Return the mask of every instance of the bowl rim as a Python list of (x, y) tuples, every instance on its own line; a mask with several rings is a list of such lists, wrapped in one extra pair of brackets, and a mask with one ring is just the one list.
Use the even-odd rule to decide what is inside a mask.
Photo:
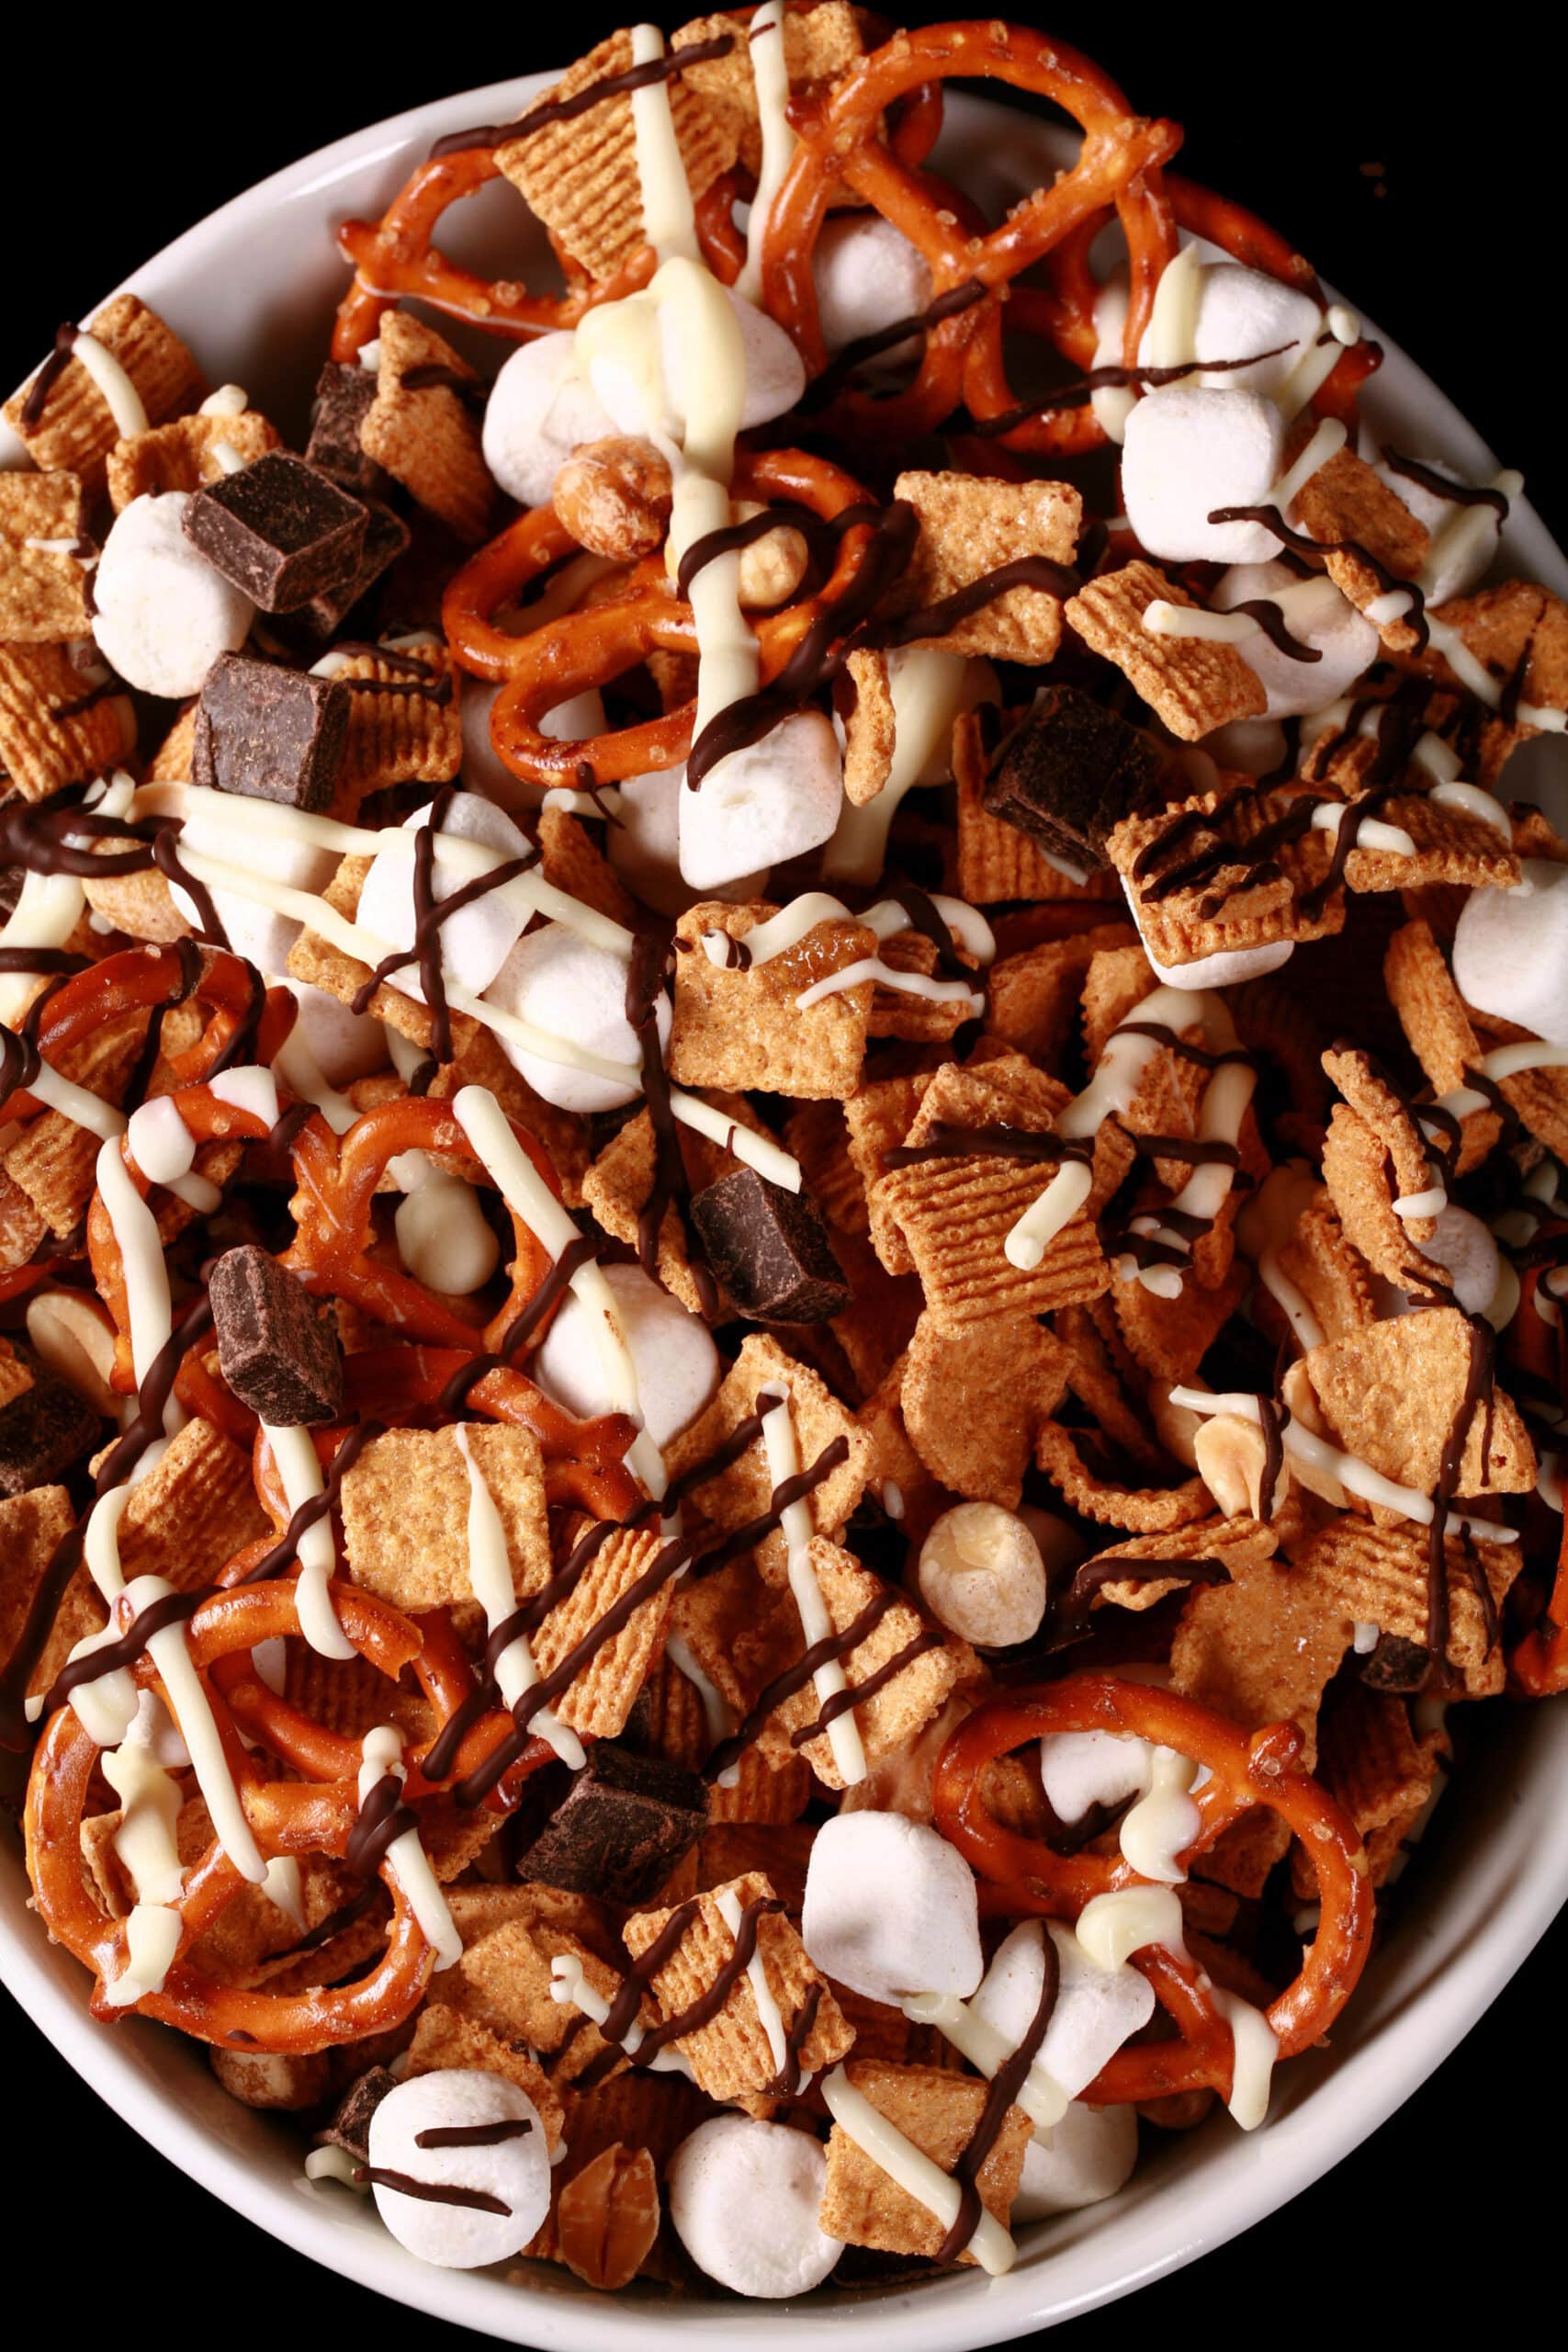
[[(360, 2206), (336, 2192), (259, 2177), (249, 2153), (201, 2120), (157, 2074), (168, 2035), (144, 2019), (126, 2019), (109, 2033), (85, 2011), (85, 1979), (51, 1962), (41, 1924), (26, 1905), (27, 1883), (14, 1840), (0, 1842), (0, 1978), (56, 2051), (135, 2131), (196, 2182), (271, 2234), (354, 2282), (427, 2314), (549, 2352), (654, 2352), (671, 2324), (720, 2341), (739, 2325), (753, 2343), (795, 2352), (808, 2331), (852, 2325), (863, 2351), (954, 2352), (1015, 2338), (1127, 2294), (1212, 2250), (1287, 2202), (1359, 2145), (1443, 2062), (1528, 1955), (1568, 1894), (1568, 1809), (1542, 1807), (1527, 1862), (1510, 1870), (1504, 1856), (1465, 1881), (1462, 1914), (1472, 1924), (1456, 1940), (1408, 1917), (1389, 1950), (1413, 1962), (1404, 1939), (1437, 1945), (1429, 1973), (1359, 2034), (1354, 2013), (1326, 2084), (1292, 2102), (1256, 2138), (1205, 2151), (1201, 2179), (1187, 2171), (1187, 2193), (1165, 2193), (1175, 2168), (1162, 2165), (1148, 2207), (1085, 2209), (1106, 2217), (1099, 2231), (1080, 2213), (1054, 2223), (1047, 2258), (992, 2280), (969, 2273), (862, 2296), (741, 2306), (728, 2299), (631, 2302), (591, 2291), (532, 2295), (494, 2273), (441, 2271), (404, 2253)], [(353, 172), (408, 162), (437, 134), (479, 119), (503, 119), (557, 76), (547, 70), (426, 102), (335, 140), (237, 194), (172, 241), (121, 282), (134, 291), (192, 269), (272, 209), (326, 193)], [(1381, 336), (1388, 357), (1368, 405), (1403, 411), (1414, 398), (1445, 454), (1474, 473), (1496, 465), (1484, 443), (1427, 376), (1396, 345)], [(1517, 500), (1504, 538), (1523, 567), (1568, 595), (1568, 563), (1528, 500)], [(1037, 139), (1048, 149), (1056, 129), (994, 101), (950, 92), (948, 127)], [(1521, 1749), (1562, 1747), (1568, 1736), (1529, 1715), (1517, 1726)], [(1134, 2260), (1095, 2260), (1097, 2235), (1119, 2244), (1125, 2228), (1136, 2250)], [(1058, 2239), (1078, 2281), (1065, 2292), (1054, 2283)]]

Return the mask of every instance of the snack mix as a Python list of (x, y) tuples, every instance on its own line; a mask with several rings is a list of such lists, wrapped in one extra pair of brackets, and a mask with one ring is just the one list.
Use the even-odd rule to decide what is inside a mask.
[[(1555, 1590), (1568, 1229), (1568, 841), (1508, 786), (1517, 747), (1568, 724), (1568, 607), (1493, 565), (1518, 475), (1473, 485), (1359, 415), (1380, 351), (1273, 232), (1165, 168), (1180, 141), (1072, 51), (995, 20), (894, 34), (846, 0), (756, 9), (615, 33), (513, 122), (444, 137), (378, 220), (341, 229), (351, 272), (301, 449), (130, 292), (71, 327), (4, 413), (31, 463), (0, 474), (0, 1739), (27, 1757), (27, 1857), (41, 1923), (89, 1972), (96, 2018), (151, 2017), (199, 2040), (235, 2099), (293, 2113), (320, 2199), (370, 2196), (398, 2242), (439, 2266), (552, 2262), (587, 2280), (773, 2297), (1014, 2261), (1018, 2225), (1114, 2194), (1145, 2145), (1224, 2105), (1243, 2130), (1265, 2120), (1272, 2072), (1333, 2028), (1478, 1701), (1568, 1683), (1568, 1576)], [(1049, 98), (1082, 127), (1078, 160), (994, 220), (927, 163), (953, 78)], [(555, 253), (550, 291), (476, 276), (433, 243), (446, 207), (499, 177)]]

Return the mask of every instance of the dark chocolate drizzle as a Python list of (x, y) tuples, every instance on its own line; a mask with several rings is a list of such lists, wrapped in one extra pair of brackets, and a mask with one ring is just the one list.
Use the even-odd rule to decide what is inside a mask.
[(297, 1556), (300, 1541), (310, 1527), (329, 1517), (337, 1505), (344, 1478), (366, 1446), (382, 1432), (380, 1423), (365, 1419), (348, 1430), (324, 1474), (321, 1493), (307, 1498), (292, 1514), (281, 1537), (239, 1580), (242, 1585), (262, 1583), (276, 1577)]
[(843, 345), (809, 386), (796, 408), (801, 414), (811, 414), (827, 405), (857, 369), (916, 335), (924, 334), (951, 317), (959, 316), (991, 295), (993, 289), (976, 277), (962, 281), (919, 311), (908, 315), (874, 333), (856, 339)]
[(712, 1318), (719, 1310), (719, 1292), (690, 1216), (691, 1193), (660, 1039), (657, 1012), (672, 958), (667, 943), (658, 934), (639, 933), (634, 938), (625, 990), (625, 1013), (638, 1045), (647, 1111), (655, 1145), (652, 1183), (637, 1217), (637, 1242), (638, 1263), (654, 1280), (661, 1282), (659, 1267), (660, 1240), (667, 1210), (674, 1207), (685, 1239), (687, 1258), (702, 1314)]
[(423, 2181), (400, 2171), (365, 2165), (355, 2167), (354, 2178), (357, 2183), (386, 2188), (421, 2201), (448, 2205), (510, 2217), (513, 2210), (502, 2199), (487, 2192), (457, 2185)]
[(731, 1991), (749, 1968), (754, 1956), (761, 1917), (784, 1912), (784, 1906), (776, 1897), (760, 1897), (744, 1907), (739, 1930), (711, 1984), (686, 2007), (660, 2020), (647, 2030), (634, 2052), (625, 2052), (621, 2046), (637, 2018), (643, 1996), (701, 1913), (701, 1898), (694, 1897), (679, 1905), (644, 1952), (633, 1960), (599, 2028), (606, 2045), (576, 2079), (578, 2089), (588, 2089), (605, 2078), (626, 2055), (635, 2068), (649, 2067), (661, 2050), (710, 2024), (722, 2012)]
[(1447, 502), (1464, 508), (1490, 507), (1502, 522), (1507, 520), (1510, 502), (1499, 489), (1452, 481), (1426, 463), (1400, 452), (1385, 442), (1382, 447), (1382, 458), (1390, 470), (1412, 481)]
[(1277, 506), (1267, 503), (1257, 505), (1224, 507), (1212, 511), (1206, 519), (1213, 524), (1238, 521), (1256, 523), (1269, 530), (1292, 551), (1309, 558), (1342, 554), (1362, 564), (1375, 575), (1381, 594), (1405, 592), (1410, 599), (1406, 611), (1399, 616), (1416, 634), (1416, 651), (1425, 650), (1429, 636), (1423, 593), (1417, 583), (1396, 574), (1359, 540), (1319, 541), (1288, 525)]
[(481, 126), (439, 138), (428, 153), (432, 163), (450, 154), (490, 149), (529, 138), (550, 126), (577, 119), (608, 99), (678, 76), (688, 65), (717, 60), (730, 53), (735, 45), (735, 36), (727, 33), (707, 40), (669, 50), (664, 55), (615, 74), (601, 77), (567, 97), (543, 101), (513, 122), (497, 126)]
[(989, 418), (970, 420), (965, 429), (978, 438), (1000, 437), (1038, 414), (1086, 406), (1097, 391), (1107, 390), (1152, 390), (1184, 379), (1199, 372), (1230, 372), (1258, 364), (1295, 347), (1292, 340), (1269, 350), (1242, 357), (1157, 367), (1108, 365), (1095, 368), (1058, 388)]
[(882, 1154), (883, 1169), (891, 1170), (936, 1159), (973, 1157), (995, 1157), (1028, 1162), (1088, 1164), (1092, 1158), (1091, 1144), (1055, 1134), (1023, 1129), (1003, 1123), (975, 1127), (938, 1123), (920, 1143), (890, 1148)]
[(68, 364), (80, 330), (73, 322), (64, 322), (57, 330), (52, 348), (34, 377), (20, 412), (19, 422), (24, 433), (33, 430), (39, 424), (51, 390)]
[(462, 2126), (431, 2127), (415, 2134), (414, 2145), (422, 2150), (497, 2145), (514, 2141), (530, 2133), (533, 2126), (528, 2119), (503, 2118), (491, 2122)]
[(986, 2210), (977, 2181), (1047, 2034), (1059, 1990), (1059, 1957), (1048, 1923), (1041, 1922), (1043, 1983), (1036, 2010), (1017, 2049), (1001, 2064), (990, 2083), (976, 2125), (955, 2165), (953, 2176), (961, 2189), (958, 2209), (936, 2256), (940, 2262), (955, 2262), (970, 2243)]

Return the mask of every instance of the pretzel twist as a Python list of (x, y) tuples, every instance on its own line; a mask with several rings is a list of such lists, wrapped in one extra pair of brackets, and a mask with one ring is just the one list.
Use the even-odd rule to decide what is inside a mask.
[[(959, 1727), (939, 1759), (934, 1784), (935, 1824), (1012, 1913), (1075, 1919), (1092, 1898), (1145, 1883), (1121, 1853), (1063, 1855), (994, 1821), (981, 1793), (987, 1765), (1025, 1740), (1062, 1732), (1092, 1731), (1139, 1737), (1172, 1748), (1209, 1770), (1210, 1778), (1191, 1792), (1201, 1826), (1181, 1864), (1210, 1849), (1232, 1823), (1258, 1805), (1274, 1812), (1301, 1840), (1317, 1872), (1321, 1920), (1299, 1974), (1264, 2013), (1282, 2057), (1293, 2056), (1321, 2038), (1354, 1989), (1370, 1949), (1375, 1905), (1359, 1834), (1337, 1803), (1299, 1764), (1303, 1736), (1293, 1724), (1276, 1724), (1249, 1735), (1218, 1713), (1176, 1693), (1100, 1674), (1085, 1674), (1046, 1686), (1008, 1692), (985, 1702)], [(1235, 2052), (1233, 2030), (1210, 1996), (1207, 1979), (1189, 1956), (1154, 1945), (1132, 1956), (1178, 2027), (1178, 2038), (1117, 2052), (1082, 2096), (1094, 2103), (1126, 2103), (1206, 2086), (1230, 2097)]]

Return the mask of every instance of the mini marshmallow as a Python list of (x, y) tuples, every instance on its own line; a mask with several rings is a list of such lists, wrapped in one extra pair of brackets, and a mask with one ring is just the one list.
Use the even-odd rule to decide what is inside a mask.
[(821, 845), (833, 835), (842, 803), (841, 759), (830, 720), (820, 711), (806, 710), (788, 717), (757, 742), (728, 754), (707, 772), (698, 791), (682, 790), (678, 813), (681, 872), (686, 883), (698, 891), (722, 888), (742, 875), (768, 869)]
[[(696, 389), (689, 379), (690, 354), (682, 335), (682, 313), (677, 304), (662, 305), (659, 323), (665, 414), (650, 419), (642, 388), (619, 364), (604, 357), (592, 362), (587, 374), (594, 394), (614, 422), (604, 432), (679, 438), (682, 419), (690, 413)], [(745, 372), (745, 389), (739, 430), (750, 431), (788, 413), (801, 398), (807, 382), (804, 364), (790, 336), (763, 311), (730, 288), (723, 288), (739, 325)], [(604, 437), (602, 434), (580, 435), (583, 439)]]
[(1143, 942), (1148, 962), (1161, 984), (1187, 990), (1217, 990), (1272, 973), (1288, 962), (1295, 948), (1293, 940), (1274, 941), (1250, 948), (1219, 951), (1186, 963), (1167, 967), (1157, 961)]
[(1122, 493), (1130, 527), (1147, 554), (1157, 559), (1235, 564), (1265, 562), (1278, 551), (1278, 537), (1258, 523), (1211, 524), (1206, 518), (1215, 508), (1265, 504), (1284, 462), (1285, 427), (1278, 407), (1258, 392), (1176, 384), (1149, 392), (1138, 401), (1126, 423), (1122, 473)]
[(1131, 2176), (1137, 2159), (1138, 2143), (1136, 2109), (1124, 2104), (1098, 2109), (1075, 2099), (1056, 2125), (1036, 2134), (1026, 2146), (1019, 2190), (1010, 2211), (1011, 2227), (1101, 2201), (1115, 2194)]
[[(242, 864), (254, 875), (298, 889), (319, 892), (326, 888), (337, 867), (338, 856), (299, 834), (245, 833), (242, 851), (237, 852), (235, 836), (227, 824), (222, 798), (196, 794), (186, 806), (181, 839), (186, 850), (230, 864)], [(265, 974), (282, 974), (303, 925), (254, 899), (215, 887), (209, 896), (232, 949)], [(195, 928), (202, 919), (195, 899), (175, 881), (170, 890), (177, 909)], [(354, 1018), (340, 1005), (336, 1011), (345, 1019)]]
[(920, 1549), (917, 1571), (919, 1593), (941, 1623), (959, 1637), (986, 1648), (1010, 1647), (1032, 1638), (1043, 1618), (1047, 1595), (1045, 1568), (1033, 1537), (1020, 1517), (992, 1502), (966, 1501), (942, 1514), (933, 1523)]
[(1261, 777), (1273, 775), (1283, 766), (1288, 748), (1284, 729), (1274, 719), (1250, 718), (1231, 721), (1204, 738), (1204, 746), (1219, 769)]
[(807, 1953), (822, 1972), (868, 1998), (893, 2005), (918, 1992), (971, 1994), (980, 1980), (982, 1964), (975, 1881), (961, 1856), (933, 1829), (894, 1813), (866, 1810), (837, 1815), (820, 1828), (811, 1848), (801, 1928)]
[(827, 2279), (843, 2250), (842, 2243), (821, 2231), (817, 2218), (826, 2188), (827, 2167), (823, 2144), (807, 2132), (734, 2114), (716, 2116), (700, 2126), (673, 2151), (665, 2177), (670, 2218), (688, 2255), (703, 2272), (740, 2295), (776, 2301), (810, 2290)]
[[(1440, 557), (1431, 585), (1425, 592), (1428, 606), (1470, 594), (1483, 581), (1496, 553), (1502, 520), (1494, 513), (1487, 517), (1486, 526), (1461, 533), (1452, 552)], [(1430, 534), (1434, 544), (1465, 510), (1391, 467), (1379, 453), (1373, 469)], [(1431, 471), (1447, 480), (1461, 484), (1465, 478), (1444, 460), (1411, 451)]]
[(1480, 1012), (1510, 1022), (1555, 1046), (1568, 1046), (1568, 868), (1542, 860), (1525, 860), (1518, 885), (1510, 889), (1473, 888), (1468, 895), (1457, 926), (1452, 956), (1453, 978), (1466, 1003)]
[[(1201, 383), (1271, 396), (1282, 386), (1323, 333), (1324, 315), (1316, 300), (1262, 272), (1226, 261), (1206, 266), (1199, 272), (1199, 289), (1191, 347), (1199, 367), (1270, 352), (1243, 368), (1200, 375)], [(1147, 332), (1140, 356), (1150, 356)]]
[(1422, 1255), (1445, 1268), (1452, 1278), (1455, 1302), (1469, 1316), (1483, 1316), (1495, 1296), (1503, 1271), (1502, 1256), (1491, 1229), (1480, 1217), (1450, 1203), (1437, 1214), (1431, 1237), (1418, 1245)]
[(1215, 582), (1210, 600), (1214, 610), (1228, 611), (1244, 603), (1273, 598), (1282, 589), (1295, 590), (1284, 616), (1289, 634), (1321, 656), (1317, 662), (1298, 661), (1277, 648), (1260, 628), (1235, 648), (1264, 685), (1268, 698), (1266, 718), (1276, 719), (1320, 709), (1346, 695), (1381, 653), (1379, 632), (1325, 575), (1305, 584), (1280, 561), (1234, 566)]
[(612, 436), (617, 427), (579, 368), (575, 334), (557, 332), (521, 344), (503, 365), (489, 395), (480, 438), (485, 460), (502, 489), (527, 508), (549, 505), (558, 471), (577, 447)]
[[(513, 775), (500, 759), (491, 737), (491, 715), (500, 688), (476, 680), (465, 680), (459, 708), (463, 744), (462, 781), (467, 787), (507, 809), (536, 809), (542, 802), (545, 787)], [(581, 740), (605, 731), (608, 724), (601, 695), (592, 688), (547, 711), (539, 721), (539, 732), (555, 741)]]
[[(684, 765), (626, 779), (621, 784), (617, 824), (607, 831), (606, 851), (610, 864), (635, 895), (653, 910), (674, 918), (706, 892), (694, 889), (682, 877), (680, 865), (679, 833), (685, 774)], [(766, 868), (727, 880), (719, 895), (743, 899), (758, 894), (766, 876)]]
[[(621, 957), (592, 944), (567, 927), (553, 923), (517, 942), (487, 991), (487, 1001), (589, 1053), (638, 1069), (641, 1050), (626, 1014), (626, 965)], [(586, 1113), (615, 1109), (636, 1099), (641, 1084), (622, 1084), (564, 1061), (547, 1059), (502, 1035), (501, 1042), (510, 1059), (538, 1094), (563, 1109)], [(661, 1050), (667, 1044), (672, 1017), (668, 996), (661, 993), (655, 1011)]]
[[(665, 1447), (707, 1405), (720, 1383), (720, 1359), (707, 1327), (637, 1265), (620, 1264), (604, 1270), (633, 1363), (645, 1426), (657, 1446)], [(569, 1291), (530, 1369), (546, 1393), (579, 1418), (589, 1419), (615, 1408), (594, 1334), (594, 1311)]]
[[(450, 1295), (468, 1296), (489, 1280), (500, 1259), (500, 1244), (472, 1186), (430, 1163), (422, 1182), (400, 1201), (393, 1220), (399, 1252), (407, 1272), (429, 1289)], [(403, 1157), (423, 1159), (421, 1153)]]
[[(503, 2075), (454, 2067), (402, 2080), (385, 2095), (370, 2118), (368, 2158), (372, 2171), (401, 2174), (423, 2183), (461, 2188), (489, 2195), (505, 2209), (500, 2212), (413, 2197), (377, 2181), (373, 2191), (379, 2216), (391, 2235), (410, 2252), (441, 2267), (474, 2268), (514, 2256), (536, 2233), (549, 2211), (551, 2163), (544, 2124), (532, 2101)], [(421, 2134), (478, 2129), (504, 2121), (526, 2126), (518, 2135), (487, 2144), (420, 2146)]]
[[(481, 993), (497, 976), (523, 930), (524, 916), (499, 893), (489, 891), (440, 927), (444, 975), (468, 990)], [(357, 922), (389, 948), (412, 948), (414, 933), (413, 857), (384, 851), (376, 856), (366, 877), (357, 910)], [(478, 842), (509, 859), (525, 854), (530, 844), (506, 813), (474, 792), (459, 792), (450, 800), (441, 829), (445, 833)], [(437, 901), (445, 899), (470, 879), (437, 850), (433, 887)], [(423, 1003), (424, 995), (417, 963), (410, 962), (392, 976), (397, 989)], [(412, 833), (430, 824), (432, 810), (428, 806), (407, 818), (401, 831)]]
[(1047, 1734), (1040, 1742), (1041, 1780), (1048, 1801), (1063, 1824), (1073, 1825), (1096, 1805), (1112, 1809), (1142, 1792), (1148, 1780), (1150, 1750), (1146, 1742), (1134, 1736), (1093, 1730)]
[(254, 616), (254, 605), (200, 555), (180, 526), (189, 494), (167, 492), (136, 498), (121, 511), (110, 529), (94, 577), (94, 636), (104, 657), (129, 685), (162, 697), (181, 698), (198, 693), (209, 669), (221, 653), (235, 651), (243, 644)]
[(325, 1080), (334, 1088), (343, 1089), (383, 1068), (389, 1059), (385, 1030), (379, 1021), (370, 1014), (355, 1014), (344, 1002), (325, 990), (290, 979), (288, 983), (296, 998), (298, 1012), (293, 1036), (300, 1038)]
[(1038, 2010), (1043, 1982), (1043, 1931), (1050, 1932), (1055, 1944), (1059, 1973), (1057, 1995), (1036, 2062), (1061, 2089), (1075, 2098), (1090, 2084), (1114, 2052), (1154, 2014), (1155, 1994), (1147, 1980), (1129, 1964), (1104, 1969), (1088, 1958), (1069, 1927), (1033, 1920), (1021, 1923), (1001, 1943), (970, 2006), (1015, 2048), (1022, 2041)]
[[(914, 244), (892, 223), (874, 212), (854, 211), (830, 216), (823, 224), (811, 259), (822, 337), (829, 354), (925, 311), (933, 298), (930, 266)], [(912, 345), (913, 338), (884, 356), (895, 364)]]

